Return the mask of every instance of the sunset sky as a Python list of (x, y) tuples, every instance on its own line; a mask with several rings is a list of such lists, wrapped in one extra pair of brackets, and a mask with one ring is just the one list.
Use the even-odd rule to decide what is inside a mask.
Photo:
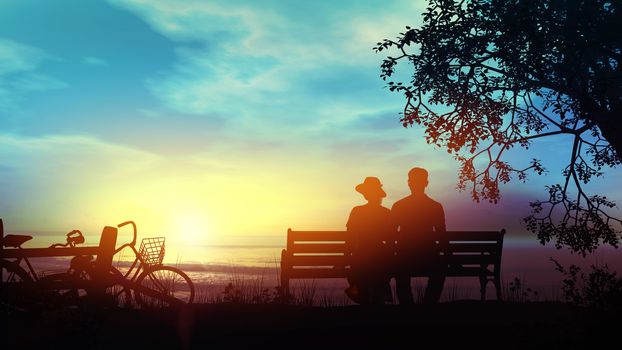
[[(525, 153), (516, 152), (510, 156), (519, 166), (531, 158), (541, 158), (551, 173), (502, 187), (502, 201), (497, 205), (472, 203), (467, 193), (456, 192), (457, 164), (449, 154), (426, 144), (419, 128), (404, 129), (398, 121), (404, 97), (388, 91), (379, 76), (383, 55), (374, 53), (372, 47), (383, 38), (393, 38), (408, 25), (414, 27), (420, 24), (424, 1), (313, 1), (73, 0), (59, 1), (1, 0), (0, 5), (0, 212), (8, 231), (65, 232), (78, 227), (96, 242), (102, 227), (133, 219), (144, 236), (164, 235), (182, 245), (256, 243), (285, 236), (288, 227), (299, 229), (343, 229), (350, 209), (364, 200), (353, 188), (367, 176), (379, 176), (387, 193), (386, 207), (407, 194), (406, 175), (411, 166), (422, 166), (430, 171), (429, 195), (445, 205), (448, 229), (508, 229), (513, 236), (521, 233), (521, 218), (528, 213), (528, 200), (544, 199), (544, 185), (559, 182), (560, 171), (570, 152), (564, 138), (544, 140)], [(622, 198), (617, 171), (587, 188), (616, 199)]]

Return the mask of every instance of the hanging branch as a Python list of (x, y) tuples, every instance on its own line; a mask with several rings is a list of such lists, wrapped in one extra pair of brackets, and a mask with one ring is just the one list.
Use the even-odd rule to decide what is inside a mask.
[[(594, 250), (602, 243), (618, 246), (621, 221), (610, 213), (615, 204), (605, 196), (587, 194), (583, 186), (604, 173), (604, 168), (617, 166), (621, 163), (616, 147), (603, 136), (603, 130), (612, 136), (610, 116), (622, 116), (622, 96), (614, 91), (622, 91), (621, 41), (599, 40), (598, 25), (610, 24), (602, 19), (620, 14), (622, 9), (607, 2), (598, 2), (596, 8), (561, 8), (545, 4), (525, 5), (520, 2), (507, 2), (431, 0), (424, 15), (424, 23), (420, 29), (407, 28), (396, 39), (379, 42), (374, 49), (378, 52), (397, 49), (397, 57), (388, 56), (381, 65), (381, 78), (386, 81), (390, 91), (403, 93), (406, 100), (401, 119), (404, 127), (418, 126), (424, 129), (426, 143), (448, 150), (459, 163), (458, 190), (469, 190), (473, 200), (497, 203), (501, 196), (500, 185), (516, 179), (524, 182), (530, 173), (542, 174), (546, 171), (540, 160), (535, 158), (519, 167), (506, 160), (508, 151), (517, 146), (526, 150), (537, 139), (562, 135), (570, 136), (573, 140), (568, 164), (562, 171), (563, 183), (547, 186), (548, 200), (531, 202), (532, 214), (524, 219), (528, 229), (536, 234), (541, 243), (555, 241), (556, 247), (568, 246), (571, 250), (585, 254)], [(409, 84), (391, 80), (400, 62), (408, 62), (415, 69)], [(567, 29), (566, 23), (571, 17), (576, 28)], [(575, 11), (585, 11), (580, 17)]]

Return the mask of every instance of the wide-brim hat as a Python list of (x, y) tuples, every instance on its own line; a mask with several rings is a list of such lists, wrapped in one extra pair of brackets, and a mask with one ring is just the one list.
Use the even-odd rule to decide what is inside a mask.
[(382, 188), (382, 185), (380, 181), (377, 177), (366, 177), (363, 183), (360, 184), (355, 187), (356, 191), (364, 195), (375, 194), (379, 195), (382, 198), (386, 197), (386, 194)]

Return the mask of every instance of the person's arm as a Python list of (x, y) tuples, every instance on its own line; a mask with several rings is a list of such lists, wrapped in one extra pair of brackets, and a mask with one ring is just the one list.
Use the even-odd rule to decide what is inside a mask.
[(346, 236), (346, 245), (347, 255), (351, 254), (354, 248), (356, 239), (355, 230), (357, 218), (357, 212), (356, 207), (352, 209), (346, 224), (347, 231)]
[(445, 217), (444, 210), (441, 204), (439, 202), (437, 212), (435, 216), (435, 221), (434, 226), (435, 232), (439, 233), (439, 235), (443, 235), (446, 231)]
[(446, 254), (447, 242), (445, 233), (446, 233), (445, 217), (444, 210), (441, 204), (438, 202), (438, 207), (434, 216), (435, 221), (434, 222), (435, 235), (438, 242), (438, 249), (442, 252)]
[(392, 207), (390, 213), (390, 220), (389, 225), (391, 244), (396, 244), (398, 240), (399, 236), (400, 223), (399, 218), (399, 210), (400, 212), (399, 206), (396, 202)]
[(384, 227), (385, 231), (383, 234), (384, 246), (384, 252), (387, 257), (391, 257), (395, 256), (396, 250), (396, 246), (397, 228), (394, 222), (393, 214), (393, 210), (387, 210), (388, 212), (385, 223)]

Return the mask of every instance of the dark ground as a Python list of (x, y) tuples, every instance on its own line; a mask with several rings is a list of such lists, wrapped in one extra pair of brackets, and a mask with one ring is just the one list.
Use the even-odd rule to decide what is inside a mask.
[(455, 348), (533, 349), (538, 348), (561, 349), (582, 349), (603, 346), (618, 337), (622, 323), (622, 315), (612, 312), (597, 312), (576, 308), (559, 303), (507, 303), (465, 301), (429, 305), (418, 305), (407, 308), (392, 306), (373, 308), (354, 306), (323, 308), (269, 305), (196, 304), (183, 310), (105, 310), (101, 311), (46, 310), (35, 313), (1, 312), (2, 349), (169, 349), (276, 348), (304, 349), (347, 348), (354, 346), (361, 348), (424, 348), (433, 342), (438, 349)]

